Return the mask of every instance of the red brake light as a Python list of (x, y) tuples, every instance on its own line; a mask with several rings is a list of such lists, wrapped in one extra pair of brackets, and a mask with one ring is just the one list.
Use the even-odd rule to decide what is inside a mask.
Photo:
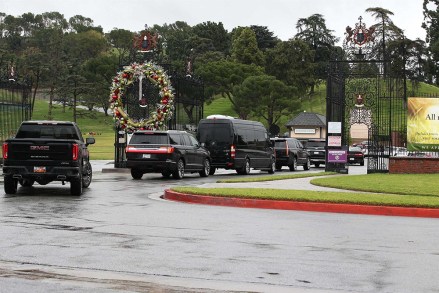
[(7, 159), (8, 157), (8, 143), (3, 143), (3, 149), (2, 147), (3, 155), (3, 159)]
[(160, 147), (159, 150), (162, 150), (169, 154), (174, 152), (174, 147)]
[(234, 160), (236, 153), (235, 147), (236, 146), (232, 145), (231, 144), (230, 153), (231, 158), (233, 158)]
[(79, 154), (79, 148), (78, 144), (73, 144), (72, 149), (72, 158), (74, 161), (78, 160)]

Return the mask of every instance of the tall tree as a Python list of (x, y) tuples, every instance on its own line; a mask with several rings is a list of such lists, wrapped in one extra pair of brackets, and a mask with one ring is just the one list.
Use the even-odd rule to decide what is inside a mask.
[(249, 114), (250, 112), (256, 117), (264, 119), (269, 128), (278, 123), (281, 117), (291, 115), (292, 113), (300, 111), (300, 103), (295, 92), (294, 88), (286, 85), (281, 81), (272, 76), (270, 76), (263, 74), (265, 75), (254, 76), (250, 76), (244, 80), (242, 84), (234, 87), (234, 95), (236, 104), (242, 106), (237, 110), (244, 109)]
[(246, 27), (239, 30), (236, 30), (232, 41), (231, 56), (234, 61), (249, 65), (252, 64), (259, 66), (264, 66), (265, 62), (264, 54), (262, 52), (258, 47), (255, 32), (251, 29)]
[(422, 25), (426, 32), (426, 41), (430, 55), (431, 60), (427, 63), (429, 64), (428, 71), (429, 80), (433, 82), (437, 85), (439, 85), (439, 66), (436, 64), (439, 64), (439, 0), (423, 0), (423, 7), (424, 21)]
[[(298, 32), (295, 37), (302, 40), (310, 46), (314, 52), (315, 74), (317, 78), (326, 80), (328, 64), (331, 57), (331, 53), (333, 52), (335, 44), (339, 39), (333, 35), (334, 31), (327, 28), (325, 18), (320, 14), (314, 14), (307, 18), (300, 18), (297, 23), (296, 26)], [(314, 86), (311, 86), (311, 93), (314, 93)]]
[(378, 60), (380, 56), (384, 60), (388, 58), (387, 53), (386, 47), (388, 42), (396, 40), (401, 39), (403, 35), (403, 31), (392, 22), (391, 16), (395, 14), (391, 11), (383, 8), (377, 7), (373, 7), (371, 8), (367, 8), (366, 12), (371, 14), (377, 22), (371, 26), (375, 29), (375, 38), (377, 41), (377, 45), (374, 51), (379, 52), (379, 56), (375, 56)]
[(299, 39), (291, 39), (288, 41), (284, 41), (277, 44), (275, 48), (267, 51), (267, 60), (266, 71), (269, 75), (273, 75), (279, 80), (283, 81), (287, 85), (295, 87), (299, 96), (304, 96), (315, 82), (314, 67), (314, 54), (307, 43)]
[(222, 60), (220, 61), (210, 62), (199, 67), (195, 73), (201, 77), (205, 84), (205, 93), (209, 101), (216, 95), (220, 95), (225, 98), (228, 98), (234, 108), (238, 110), (238, 115), (241, 111), (241, 114), (245, 112), (238, 109), (248, 106), (238, 105), (235, 101), (233, 92), (234, 86), (239, 85), (249, 76), (259, 75), (263, 74), (263, 68), (253, 65), (249, 65), (236, 62)]
[(250, 27), (254, 32), (256, 37), (258, 48), (263, 51), (267, 49), (274, 48), (276, 44), (280, 41), (274, 34), (273, 32), (269, 31), (267, 27), (266, 26), (252, 25)]

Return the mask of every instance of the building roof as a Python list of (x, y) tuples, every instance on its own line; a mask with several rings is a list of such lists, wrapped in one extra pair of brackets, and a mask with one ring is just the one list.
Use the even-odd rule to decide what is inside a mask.
[(312, 126), (325, 127), (326, 125), (326, 117), (320, 114), (307, 112), (302, 112), (294, 118), (288, 121), (285, 126), (289, 127), (300, 126)]

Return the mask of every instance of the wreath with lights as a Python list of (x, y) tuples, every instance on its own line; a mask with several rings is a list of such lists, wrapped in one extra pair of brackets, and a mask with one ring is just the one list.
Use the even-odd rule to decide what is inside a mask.
[[(124, 131), (131, 132), (140, 129), (149, 129), (154, 130), (167, 128), (167, 121), (172, 118), (174, 106), (173, 105), (174, 97), (173, 90), (169, 77), (162, 67), (153, 63), (148, 62), (141, 64), (134, 63), (128, 66), (124, 66), (123, 70), (116, 75), (113, 79), (110, 91), (110, 107), (113, 112), (113, 118)], [(124, 110), (124, 106), (122, 100), (129, 86), (133, 85), (138, 79), (141, 83), (143, 78), (147, 78), (152, 84), (158, 87), (159, 91), (160, 101), (154, 110), (149, 113), (151, 118), (147, 119), (133, 120)]]

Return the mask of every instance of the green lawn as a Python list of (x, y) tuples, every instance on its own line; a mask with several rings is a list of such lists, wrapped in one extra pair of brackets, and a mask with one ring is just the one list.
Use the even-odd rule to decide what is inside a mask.
[[(259, 189), (245, 188), (210, 188), (188, 187), (176, 187), (171, 189), (178, 192), (225, 197), (284, 200), (315, 202), (346, 203), (357, 204), (391, 206), (439, 208), (439, 174), (370, 174), (368, 175), (343, 175), (331, 176), (323, 178), (316, 178), (311, 180), (312, 184), (350, 190), (359, 190), (370, 191), (374, 193), (344, 192), (329, 192), (298, 190)], [(276, 179), (284, 179), (280, 176), (271, 176)], [(318, 174), (323, 175), (322, 173), (308, 174), (315, 177)], [(253, 178), (249, 178), (248, 182), (254, 182)]]

